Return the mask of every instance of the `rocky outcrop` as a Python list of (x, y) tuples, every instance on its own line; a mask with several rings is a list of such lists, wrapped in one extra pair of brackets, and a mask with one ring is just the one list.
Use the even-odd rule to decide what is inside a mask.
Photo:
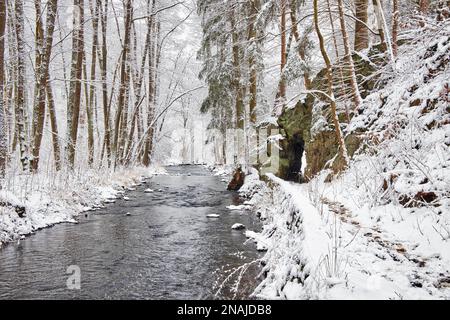
[[(302, 182), (307, 180), (325, 168), (329, 168), (338, 173), (342, 168), (342, 162), (338, 154), (338, 146), (328, 104), (312, 94), (308, 94), (305, 100), (298, 102), (294, 108), (285, 109), (279, 117), (278, 124), (284, 139), (280, 143), (280, 162), (277, 176), (289, 181)], [(366, 56), (356, 52), (353, 56), (361, 95), (364, 99), (370, 92), (383, 86), (375, 72), (385, 61), (384, 55), (380, 51), (380, 45), (372, 47)], [(347, 81), (343, 82), (336, 76), (334, 85), (336, 99), (341, 98), (350, 94), (350, 85)], [(349, 155), (353, 155), (359, 147), (361, 142), (358, 134), (351, 134), (345, 136), (345, 141)], [(315, 90), (326, 91), (325, 68), (316, 75), (311, 87)], [(345, 112), (345, 110), (338, 110), (340, 120), (343, 125), (351, 119), (353, 112)], [(333, 74), (340, 74), (337, 64), (333, 69)], [(302, 162), (303, 153), (306, 153), (306, 164)], [(302, 176), (302, 168), (306, 165), (305, 174)], [(345, 80), (350, 78), (344, 75)]]
[(310, 141), (310, 135), (312, 111), (312, 106), (315, 98), (311, 95), (308, 95), (307, 99), (303, 102), (299, 102), (293, 109), (285, 109), (277, 121), (284, 139), (280, 141), (280, 145), (281, 149), (279, 153), (279, 159), (280, 157), (278, 176), (290, 181), (303, 182), (303, 177), (301, 173), (302, 163), (302, 158), (305, 147), (305, 141)]

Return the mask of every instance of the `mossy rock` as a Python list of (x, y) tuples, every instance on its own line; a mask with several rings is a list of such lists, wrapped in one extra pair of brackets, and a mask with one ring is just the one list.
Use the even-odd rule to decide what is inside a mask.
[[(313, 123), (312, 111), (317, 98), (309, 93), (304, 101), (299, 102), (294, 108), (284, 110), (277, 121), (284, 139), (280, 143), (281, 148), (280, 152), (279, 169), (277, 175), (281, 178), (288, 180), (300, 182), (306, 179), (300, 175), (302, 165), (301, 160), (304, 151), (306, 154), (307, 166), (305, 170), (305, 176), (311, 178), (325, 168), (330, 163), (329, 168), (338, 173), (342, 168), (343, 161), (338, 154), (338, 146), (330, 113), (330, 107), (325, 103), (318, 112), (326, 119), (328, 125), (311, 136), (311, 130)], [(352, 55), (354, 62), (361, 94), (363, 98), (373, 91), (385, 85), (379, 82), (379, 76), (374, 76), (375, 72), (386, 63), (386, 55), (382, 51), (382, 45), (378, 44), (371, 47), (366, 55), (370, 58), (370, 62), (361, 55), (356, 53)], [(343, 87), (339, 76), (334, 77), (334, 93), (337, 98), (350, 94), (349, 76), (343, 75), (345, 80)], [(350, 157), (360, 148), (361, 141), (358, 134), (346, 135), (345, 142)], [(326, 69), (324, 67), (316, 76), (311, 83), (314, 90), (327, 91)], [(338, 116), (340, 123), (347, 123), (352, 116), (351, 111), (348, 116), (345, 112), (339, 112)], [(342, 60), (333, 67), (333, 73), (339, 75), (340, 71), (338, 64), (342, 64)], [(329, 161), (335, 158), (333, 162)]]
[(283, 114), (278, 118), (278, 124), (284, 139), (280, 141), (280, 145), (281, 149), (279, 153), (279, 169), (277, 173), (277, 176), (290, 181), (302, 182), (303, 178), (301, 174), (302, 160), (305, 145), (305, 141), (309, 141), (310, 137), (311, 122), (312, 112), (312, 108), (314, 97), (309, 94), (304, 102), (300, 102), (293, 108), (284, 110)]
[[(327, 131), (321, 131), (313, 137), (315, 138), (308, 143), (307, 144), (305, 149), (306, 153), (307, 166), (305, 172), (305, 176), (309, 179), (313, 177), (324, 169), (331, 169), (336, 174), (344, 169), (344, 162), (339, 152), (339, 145), (337, 140), (335, 130), (329, 130)], [(359, 135), (355, 134), (350, 134), (345, 137), (345, 143), (349, 157), (353, 156), (359, 148), (361, 144), (361, 139)]]

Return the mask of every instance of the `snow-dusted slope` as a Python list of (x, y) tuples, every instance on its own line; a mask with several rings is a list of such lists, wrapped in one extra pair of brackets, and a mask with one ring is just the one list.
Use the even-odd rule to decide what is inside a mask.
[[(273, 176), (268, 176), (271, 189), (258, 187), (259, 200), (253, 202), (257, 210), (263, 210), (267, 219), (263, 232), (257, 239), (265, 242), (268, 250), (264, 259), (264, 279), (254, 294), (266, 298), (309, 299), (323, 298), (334, 299), (450, 299), (450, 63), (450, 27), (448, 22), (432, 30), (421, 30), (422, 36), (414, 35), (418, 41), (399, 47), (399, 55), (394, 68), (387, 67), (382, 79), (387, 83), (383, 90), (374, 92), (364, 99), (359, 115), (353, 118), (345, 133), (358, 133), (363, 141), (361, 148), (346, 171), (331, 182), (324, 182), (328, 172), (323, 172), (307, 184), (301, 185), (286, 182)], [(247, 183), (255, 184), (255, 175)], [(252, 188), (246, 185), (244, 193)]]

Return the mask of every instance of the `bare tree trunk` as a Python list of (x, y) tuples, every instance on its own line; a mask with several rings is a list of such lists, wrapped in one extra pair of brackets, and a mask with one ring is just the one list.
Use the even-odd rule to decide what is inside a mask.
[[(300, 36), (298, 31), (297, 20), (297, 14), (296, 10), (297, 6), (296, 7), (297, 0), (291, 0), (290, 7), (290, 15), (292, 28), (292, 32), (296, 41), (298, 45), (298, 53), (302, 61), (306, 62), (305, 59), (306, 58), (305, 47), (301, 42), (300, 44)], [(303, 79), (304, 77), (304, 85), (307, 91), (311, 89), (311, 81), (308, 72), (304, 72)]]
[[(249, 104), (250, 122), (255, 125), (256, 121), (256, 117), (257, 95), (257, 72), (255, 52), (251, 52), (249, 56), (249, 61), (248, 61), (250, 73), (249, 87), (249, 93), (250, 95), (249, 100)], [(259, 4), (259, 0), (251, 0), (249, 4), (250, 7), (249, 12), (248, 40), (248, 42), (253, 44), (253, 50), (256, 50), (257, 41), (256, 22), (256, 15), (258, 14)]]
[(57, 120), (54, 100), (52, 88), (47, 74), (46, 90), (48, 107), (50, 118), (52, 134), (53, 153), (54, 157), (55, 164), (56, 170), (61, 170), (61, 154), (60, 149), (59, 136)]
[(426, 26), (425, 25), (424, 17), (428, 14), (429, 6), (429, 0), (419, 0), (419, 11), (420, 15), (419, 20), (420, 18), (419, 25), (422, 27)]
[[(340, 59), (339, 47), (338, 46), (334, 24), (331, 7), (330, 2), (330, 0), (327, 0), (327, 6), (329, 17), (331, 29), (332, 33), (333, 43), (335, 50), (336, 60), (339, 61)], [(345, 97), (346, 93), (345, 87), (345, 83), (343, 71), (343, 66), (342, 64), (338, 64), (339, 76), (339, 83), (341, 91), (342, 96)], [(349, 123), (350, 121), (350, 114), (348, 106), (347, 101), (345, 101), (345, 108), (346, 118)]]
[(395, 70), (395, 60), (393, 52), (391, 38), (390, 40), (389, 30), (386, 19), (384, 13), (382, 2), (382, 0), (374, 0), (376, 1), (378, 5), (377, 7), (379, 12), (378, 15), (381, 20), (381, 23), (384, 35), (385, 45), (385, 50), (387, 50), (391, 61), (392, 62), (392, 66)]
[(46, 93), (49, 70), (49, 67), (53, 42), (53, 36), (55, 25), (57, 10), (57, 0), (50, 0), (47, 5), (47, 24), (45, 38), (44, 34), (41, 15), (40, 0), (35, 0), (35, 5), (37, 18), (36, 27), (36, 45), (37, 49), (36, 56), (36, 68), (37, 72), (35, 89), (36, 97), (34, 103), (33, 126), (33, 143), (31, 167), (33, 171), (37, 171), (39, 164), (39, 157), (45, 118), (45, 111)]
[(368, 48), (369, 42), (369, 38), (367, 25), (368, 17), (368, 0), (355, 0), (355, 27), (354, 50), (356, 51), (360, 51), (364, 49)]
[(95, 0), (94, 4), (92, 0), (90, 0), (90, 6), (92, 18), (93, 37), (92, 41), (91, 58), (90, 83), (89, 94), (89, 104), (87, 104), (87, 110), (88, 132), (88, 164), (92, 166), (94, 154), (94, 136), (93, 111), (95, 107), (95, 91), (96, 69), (97, 58), (98, 42), (98, 32), (99, 10), (99, 2)]
[(280, 54), (281, 52), (280, 61), (280, 79), (278, 92), (277, 99), (277, 104), (284, 105), (286, 98), (286, 83), (284, 75), (284, 71), (286, 64), (287, 57), (286, 56), (286, 10), (287, 4), (286, 0), (281, 0), (280, 3), (281, 9), (280, 7), (281, 15), (280, 19), (281, 39), (281, 43)]
[(237, 129), (244, 129), (244, 112), (243, 91), (241, 83), (241, 68), (240, 64), (241, 56), (241, 50), (239, 46), (239, 36), (236, 30), (236, 26), (235, 11), (233, 10), (230, 14), (230, 20), (232, 32), (232, 42), (233, 62), (234, 72), (233, 79), (234, 89), (236, 96), (235, 105), (236, 121), (235, 125)]
[[(256, 128), (256, 142), (257, 150), (259, 146), (258, 135), (258, 129), (256, 126), (257, 116), (256, 112), (257, 104), (257, 89), (258, 75), (256, 51), (259, 45), (258, 33), (257, 28), (256, 21), (260, 6), (260, 0), (252, 0), (250, 3), (248, 41), (253, 47), (253, 52), (250, 53), (248, 61), (250, 73), (249, 80), (249, 120), (251, 128)], [(249, 136), (250, 132), (249, 130), (244, 130), (244, 138), (245, 136), (244, 145), (245, 164), (246, 170), (250, 163), (250, 143), (249, 139), (254, 138)], [(283, 62), (283, 56), (281, 59), (281, 75), (277, 100), (284, 103), (285, 99), (285, 83), (283, 77), (283, 68), (284, 70)], [(281, 56), (285, 55), (286, 41), (285, 29), (283, 31), (283, 22), (285, 24), (285, 0), (283, 0), (282, 19), (282, 51)], [(223, 148), (224, 163), (226, 163), (226, 149), (225, 140)], [(256, 162), (259, 163), (259, 152), (256, 153)]]
[(108, 4), (108, 0), (104, 0), (104, 6), (102, 6), (101, 0), (96, 0), (100, 10), (101, 18), (102, 43), (101, 54), (100, 67), (102, 87), (103, 119), (104, 117), (104, 145), (106, 150), (107, 162), (109, 167), (111, 156), (111, 150), (110, 117), (110, 109), (108, 101), (107, 74), (107, 34), (106, 36), (107, 28)]
[(68, 133), (67, 142), (68, 140), (67, 151), (67, 155), (68, 165), (73, 169), (75, 162), (75, 158), (79, 119), (81, 100), (82, 70), (83, 65), (84, 41), (84, 0), (74, 0), (74, 12), (73, 21), (74, 29), (72, 43), (72, 57), (69, 96), (67, 117), (68, 121), (67, 129)]
[(348, 68), (350, 75), (350, 82), (352, 93), (353, 100), (355, 109), (361, 104), (361, 98), (357, 82), (356, 74), (353, 60), (346, 28), (344, 13), (343, 2), (342, 0), (338, 0), (338, 6), (340, 22), (341, 27), (341, 31), (343, 39), (345, 54), (345, 58)]
[[(32, 156), (30, 160), (31, 170), (36, 171), (39, 163), (39, 155), (38, 144), (40, 147), (40, 138), (42, 138), (42, 133), (45, 114), (45, 87), (43, 87), (44, 93), (43, 95), (40, 80), (40, 73), (42, 65), (44, 34), (41, 7), (41, 0), (34, 0), (36, 21), (35, 24), (35, 82), (33, 112), (31, 135), (31, 146)], [(39, 131), (41, 134), (39, 138)]]
[(117, 161), (120, 161), (119, 156), (120, 154), (119, 147), (120, 149), (119, 140), (121, 136), (121, 121), (124, 121), (124, 110), (125, 106), (128, 82), (128, 68), (127, 66), (130, 43), (130, 35), (132, 23), (132, 0), (125, 0), (124, 6), (125, 12), (125, 17), (124, 28), (125, 38), (121, 58), (121, 71), (120, 82), (117, 111), (116, 112), (114, 128), (114, 135), (113, 146), (112, 151), (114, 159), (114, 164), (117, 164)]
[(398, 38), (398, 21), (399, 11), (398, 4), (398, 0), (393, 0), (392, 17), (392, 45), (393, 55), (397, 57), (398, 46), (398, 42), (397, 44)]
[(135, 103), (133, 112), (131, 120), (131, 128), (129, 133), (128, 138), (127, 146), (125, 154), (127, 160), (129, 159), (133, 141), (133, 137), (137, 126), (139, 132), (139, 125), (140, 107), (143, 101), (145, 96), (142, 95), (142, 85), (144, 78), (146, 59), (147, 58), (151, 43), (151, 25), (152, 24), (148, 23), (146, 36), (145, 41), (144, 51), (142, 56), (140, 68), (137, 74), (137, 78), (134, 85), (135, 87)]
[(343, 168), (348, 167), (349, 159), (343, 136), (337, 114), (336, 105), (334, 96), (333, 91), (333, 81), (332, 66), (329, 57), (325, 48), (325, 42), (320, 30), (318, 16), (318, 0), (314, 0), (314, 23), (316, 31), (319, 41), (320, 49), (321, 53), (326, 65), (327, 87), (327, 93), (330, 104), (333, 121), (335, 128), (336, 138), (339, 145), (339, 149), (343, 162)]
[(380, 37), (382, 51), (384, 52), (387, 50), (387, 46), (385, 36), (383, 25), (382, 12), (381, 3), (379, 6), (379, 1), (377, 0), (373, 0), (373, 5), (376, 17), (377, 23), (378, 33)]
[[(155, 30), (155, 18), (153, 15), (148, 21), (149, 25), (151, 29), (151, 34), (148, 66), (149, 66), (149, 71), (148, 75), (149, 79), (148, 98), (147, 129), (143, 154), (142, 161), (143, 165), (148, 166), (150, 165), (150, 154), (153, 147), (154, 127), (155, 124), (153, 123), (155, 111), (155, 98), (156, 94), (155, 90), (156, 84), (156, 56), (157, 52), (156, 45), (157, 38)], [(155, 0), (152, 0), (151, 13), (155, 8)]]
[(20, 152), (20, 160), (24, 171), (29, 171), (28, 145), (26, 135), (26, 124), (25, 101), (25, 80), (26, 82), (25, 73), (25, 59), (26, 55), (25, 51), (24, 32), (24, 21), (23, 0), (15, 0), (15, 22), (17, 50), (17, 80), (16, 103), (16, 112), (17, 130)]
[(241, 134), (244, 128), (244, 98), (246, 89), (241, 83), (241, 66), (242, 50), (239, 43), (239, 34), (237, 30), (236, 17), (238, 17), (238, 13), (235, 8), (230, 11), (230, 20), (232, 36), (233, 70), (233, 87), (236, 98), (235, 99), (235, 122), (234, 126), (237, 130), (234, 136), (234, 155), (233, 153), (234, 164), (237, 164), (242, 155), (241, 154), (241, 148), (242, 140)]
[(7, 152), (6, 117), (6, 111), (4, 103), (4, 60), (5, 38), (6, 16), (6, 1), (0, 1), (0, 179), (4, 176), (6, 165)]
[(422, 15), (427, 15), (428, 13), (430, 1), (428, 0), (420, 0), (419, 3), (419, 10)]
[[(149, 151), (148, 153), (151, 158), (154, 146), (154, 142), (157, 138), (155, 135), (157, 123), (155, 120), (156, 107), (158, 103), (159, 93), (159, 70), (160, 62), (161, 54), (160, 56), (161, 48), (161, 23), (158, 19), (155, 24), (156, 31), (155, 32), (155, 41), (154, 54), (155, 58), (154, 67), (154, 88), (153, 90), (154, 94), (154, 98), (153, 107), (150, 114), (152, 121), (153, 125), (151, 130), (150, 137), (149, 142), (150, 140)], [(161, 129), (164, 122), (164, 118), (161, 124)]]
[(8, 32), (6, 32), (8, 44), (8, 53), (10, 62), (8, 65), (9, 75), (9, 79), (6, 105), (8, 110), (9, 117), (11, 125), (9, 129), (10, 131), (10, 138), (11, 152), (15, 152), (18, 144), (18, 131), (17, 116), (16, 112), (17, 108), (16, 102), (17, 92), (17, 69), (18, 61), (16, 29), (14, 5), (13, 6), (14, 1), (10, 0), (9, 2), (6, 2), (7, 8), (7, 24)]

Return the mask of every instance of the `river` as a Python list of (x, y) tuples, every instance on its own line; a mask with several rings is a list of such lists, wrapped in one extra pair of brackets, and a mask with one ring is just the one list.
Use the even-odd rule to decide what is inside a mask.
[[(248, 298), (258, 282), (256, 278), (259, 271), (258, 254), (252, 241), (246, 241), (244, 230), (232, 230), (231, 226), (236, 223), (244, 224), (248, 229), (258, 231), (261, 227), (259, 220), (251, 211), (239, 210), (228, 210), (225, 206), (242, 202), (237, 193), (224, 190), (227, 185), (202, 166), (167, 166), (168, 175), (158, 175), (148, 179), (133, 191), (127, 191), (125, 195), (129, 200), (120, 199), (99, 210), (81, 214), (76, 225), (65, 223), (39, 231), (23, 240), (9, 244), (0, 250), (0, 299), (234, 299)], [(80, 270), (80, 289), (69, 289), (66, 283), (71, 274), (66, 273), (71, 265)], [(223, 284), (224, 279), (234, 271), (233, 276)], [(218, 214), (218, 218), (208, 218), (209, 214)], [(150, 194), (143, 191), (148, 188), (154, 189)], [(241, 276), (238, 287), (235, 280)]]

